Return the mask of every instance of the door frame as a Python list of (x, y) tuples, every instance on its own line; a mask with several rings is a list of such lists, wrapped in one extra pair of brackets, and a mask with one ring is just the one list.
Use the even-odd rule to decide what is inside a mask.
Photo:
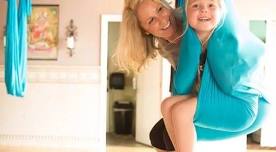
[[(101, 49), (100, 62), (100, 78), (101, 82), (100, 87), (100, 100), (101, 116), (102, 116), (100, 121), (102, 125), (101, 130), (101, 136), (103, 136), (104, 143), (105, 145), (106, 139), (106, 133), (109, 129), (109, 125), (107, 121), (107, 108), (108, 104), (107, 93), (107, 83), (108, 85), (107, 79), (108, 75), (107, 74), (107, 67), (108, 59), (107, 61), (108, 55), (108, 24), (111, 22), (121, 22), (122, 20), (122, 15), (120, 14), (102, 14), (101, 17), (101, 46), (100, 51)], [(162, 65), (161, 70), (162, 78), (160, 84), (161, 90), (161, 98), (162, 100), (167, 97), (170, 96), (169, 88), (170, 72), (170, 63), (166, 60), (162, 59)], [(168, 83), (163, 83), (166, 82)]]
[(107, 67), (108, 59), (107, 61), (108, 53), (108, 24), (111, 22), (121, 22), (122, 20), (122, 15), (118, 14), (114, 15), (115, 14), (102, 14), (101, 17), (101, 44), (100, 51), (101, 49), (100, 62), (100, 82), (101, 80), (100, 87), (100, 107), (101, 115), (102, 117), (100, 118), (101, 126), (101, 137), (103, 137), (104, 146), (105, 148), (106, 140), (106, 131), (109, 130), (109, 126), (107, 123), (107, 103), (108, 105), (107, 96)]

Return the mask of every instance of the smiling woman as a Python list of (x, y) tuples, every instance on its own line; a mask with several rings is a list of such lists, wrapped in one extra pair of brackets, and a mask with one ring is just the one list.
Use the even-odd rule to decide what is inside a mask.
[[(153, 58), (159, 53), (160, 54), (167, 59), (168, 59), (174, 68), (176, 67), (178, 53), (178, 49), (179, 39), (183, 36), (182, 23), (182, 10), (178, 9), (174, 10), (165, 0), (125, 0), (125, 6), (123, 12), (123, 17), (121, 25), (120, 35), (115, 55), (117, 63), (123, 70), (130, 71), (136, 73), (142, 70), (145, 65)], [(159, 42), (158, 44), (155, 42)]]
[(146, 34), (151, 34), (157, 37), (165, 39), (171, 42), (181, 35), (182, 35), (182, 31), (175, 28), (177, 25), (176, 19), (173, 15), (172, 10), (171, 8), (160, 3), (157, 3), (153, 1), (149, 1), (147, 0), (138, 4), (136, 8), (136, 12), (138, 20), (140, 24), (140, 25)]

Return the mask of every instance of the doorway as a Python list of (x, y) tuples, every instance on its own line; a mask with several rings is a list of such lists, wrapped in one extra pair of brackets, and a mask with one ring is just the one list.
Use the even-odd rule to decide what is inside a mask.
[[(114, 132), (114, 127), (112, 111), (112, 105), (114, 101), (119, 100), (133, 100), (134, 108), (135, 109), (134, 114), (133, 132), (132, 133), (135, 137), (135, 141), (145, 144), (150, 145), (150, 142), (148, 136), (151, 129), (156, 122), (161, 118), (160, 107), (161, 101), (166, 97), (170, 95), (169, 89), (170, 75), (170, 65), (167, 61), (162, 59), (159, 57), (155, 60), (151, 62), (143, 72), (136, 75), (134, 81), (133, 80), (133, 76), (126, 77), (126, 88), (131, 89), (125, 92), (117, 90), (108, 90), (108, 79), (110, 72), (113, 72), (117, 70), (116, 68), (112, 70), (112, 66), (108, 60), (110, 56), (110, 51), (116, 47), (116, 43), (110, 44), (113, 46), (109, 47), (109, 42), (115, 42), (118, 37), (119, 31), (119, 26), (121, 19), (121, 15), (114, 15), (108, 14), (106, 15), (102, 15), (101, 36), (101, 97), (102, 105), (101, 107), (104, 114), (102, 118), (104, 120), (105, 132)], [(132, 84), (136, 81), (136, 86)], [(114, 30), (116, 32), (111, 32), (110, 30)]]
[[(105, 133), (114, 133), (115, 129), (114, 116), (113, 107), (114, 103), (118, 101), (123, 102), (128, 102), (135, 106), (136, 91), (133, 85), (134, 80), (134, 76), (130, 74), (131, 75), (124, 74), (124, 87), (120, 89), (116, 89), (109, 86), (110, 75), (117, 72), (121, 72), (115, 64), (114, 64), (112, 56), (114, 51), (115, 51), (119, 35), (119, 31), (121, 19), (121, 15), (105, 14), (107, 15), (102, 15), (101, 36), (101, 100), (104, 103), (102, 107), (105, 114)], [(135, 126), (134, 121), (133, 121), (131, 134), (134, 135)], [(133, 119), (136, 117), (133, 115)]]

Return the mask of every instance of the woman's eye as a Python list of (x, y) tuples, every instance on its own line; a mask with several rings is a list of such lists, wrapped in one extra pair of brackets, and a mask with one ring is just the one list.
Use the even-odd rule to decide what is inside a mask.
[(154, 18), (150, 18), (148, 22), (148, 24), (152, 24), (154, 20)]
[(164, 8), (160, 7), (158, 8), (158, 12), (162, 11), (162, 9)]

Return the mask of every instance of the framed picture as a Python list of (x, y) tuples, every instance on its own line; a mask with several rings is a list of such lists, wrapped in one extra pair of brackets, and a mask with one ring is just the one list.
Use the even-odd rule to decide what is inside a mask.
[(32, 13), (28, 20), (28, 59), (33, 60), (57, 60), (58, 52), (58, 36), (59, 14), (59, 6), (57, 5), (33, 5), (32, 9)]

